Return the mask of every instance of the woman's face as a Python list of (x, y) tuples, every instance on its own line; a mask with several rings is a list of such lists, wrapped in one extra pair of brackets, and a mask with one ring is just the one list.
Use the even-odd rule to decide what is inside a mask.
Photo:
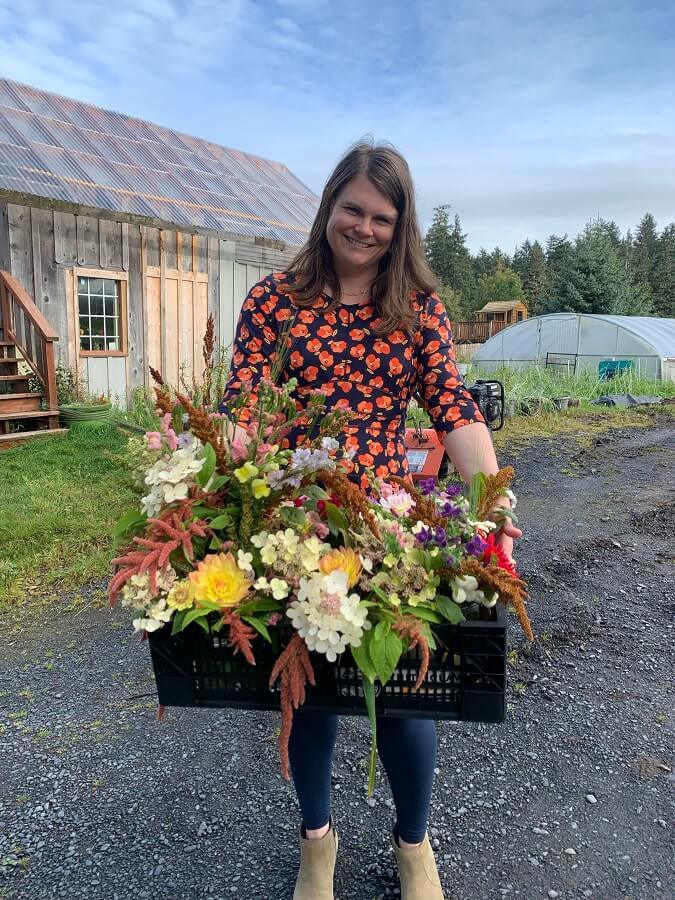
[(336, 197), (326, 228), (326, 237), (333, 254), (337, 275), (371, 271), (374, 278), (380, 260), (388, 251), (394, 235), (398, 212), (389, 199), (377, 189), (366, 175), (360, 175), (349, 181)]

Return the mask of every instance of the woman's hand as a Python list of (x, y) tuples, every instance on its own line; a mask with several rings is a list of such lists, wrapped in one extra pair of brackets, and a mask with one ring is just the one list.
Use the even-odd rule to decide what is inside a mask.
[(500, 510), (506, 508), (510, 509), (512, 504), (509, 497), (503, 497), (495, 507), (491, 517), (500, 524), (499, 530), (495, 531), (495, 543), (502, 548), (509, 560), (512, 560), (514, 541), (522, 537), (523, 531), (513, 523), (510, 517), (504, 515)]
[(514, 540), (522, 537), (523, 531), (516, 526), (507, 518), (503, 523), (501, 528), (495, 534), (495, 541), (503, 550), (510, 561), (512, 559)]

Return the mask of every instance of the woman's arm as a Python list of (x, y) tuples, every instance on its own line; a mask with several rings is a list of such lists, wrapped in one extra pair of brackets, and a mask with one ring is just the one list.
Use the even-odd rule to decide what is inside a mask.
[[(479, 472), (487, 474), (495, 474), (500, 470), (488, 428), (483, 423), (472, 423), (456, 428), (442, 436), (444, 447), (452, 463), (466, 482), (470, 484), (473, 476)], [(507, 518), (495, 538), (510, 558), (512, 554), (513, 540), (522, 536), (522, 531)], [(500, 497), (498, 505), (510, 507), (511, 502), (507, 495)]]

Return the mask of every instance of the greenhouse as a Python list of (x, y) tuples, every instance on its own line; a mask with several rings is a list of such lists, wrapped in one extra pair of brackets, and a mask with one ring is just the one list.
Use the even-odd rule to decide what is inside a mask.
[(484, 343), (472, 356), (472, 363), (487, 371), (492, 371), (504, 365), (514, 368), (524, 368), (535, 364), (555, 369), (566, 375), (591, 370), (601, 377), (608, 377), (629, 370), (638, 375), (675, 381), (675, 319), (610, 315), (595, 315), (566, 312), (534, 317), (511, 325)]

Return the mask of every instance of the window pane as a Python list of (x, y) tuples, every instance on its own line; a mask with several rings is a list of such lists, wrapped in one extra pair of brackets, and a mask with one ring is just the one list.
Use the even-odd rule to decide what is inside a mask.
[(91, 316), (102, 316), (104, 313), (104, 298), (99, 295), (91, 295), (90, 300)]
[(92, 295), (103, 295), (103, 287), (104, 283), (102, 279), (94, 278), (87, 279), (89, 286), (89, 293)]
[(79, 310), (81, 318), (84, 317), (88, 317), (89, 313), (89, 303), (88, 296), (80, 294), (79, 297)]
[(103, 317), (91, 317), (91, 335), (104, 335), (104, 321)]
[(105, 315), (110, 316), (118, 316), (117, 307), (117, 298), (113, 296), (105, 295)]
[(93, 337), (91, 340), (91, 347), (92, 351), (102, 351), (105, 349), (104, 342), (104, 337)]
[(91, 340), (89, 337), (85, 337), (81, 336), (80, 341), (80, 346), (81, 350), (87, 351), (91, 350)]
[(118, 326), (118, 319), (110, 317), (106, 317), (105, 322), (106, 335), (111, 336), (116, 336), (118, 333), (117, 324)]
[(107, 350), (119, 350), (118, 341), (116, 337), (106, 337)]

